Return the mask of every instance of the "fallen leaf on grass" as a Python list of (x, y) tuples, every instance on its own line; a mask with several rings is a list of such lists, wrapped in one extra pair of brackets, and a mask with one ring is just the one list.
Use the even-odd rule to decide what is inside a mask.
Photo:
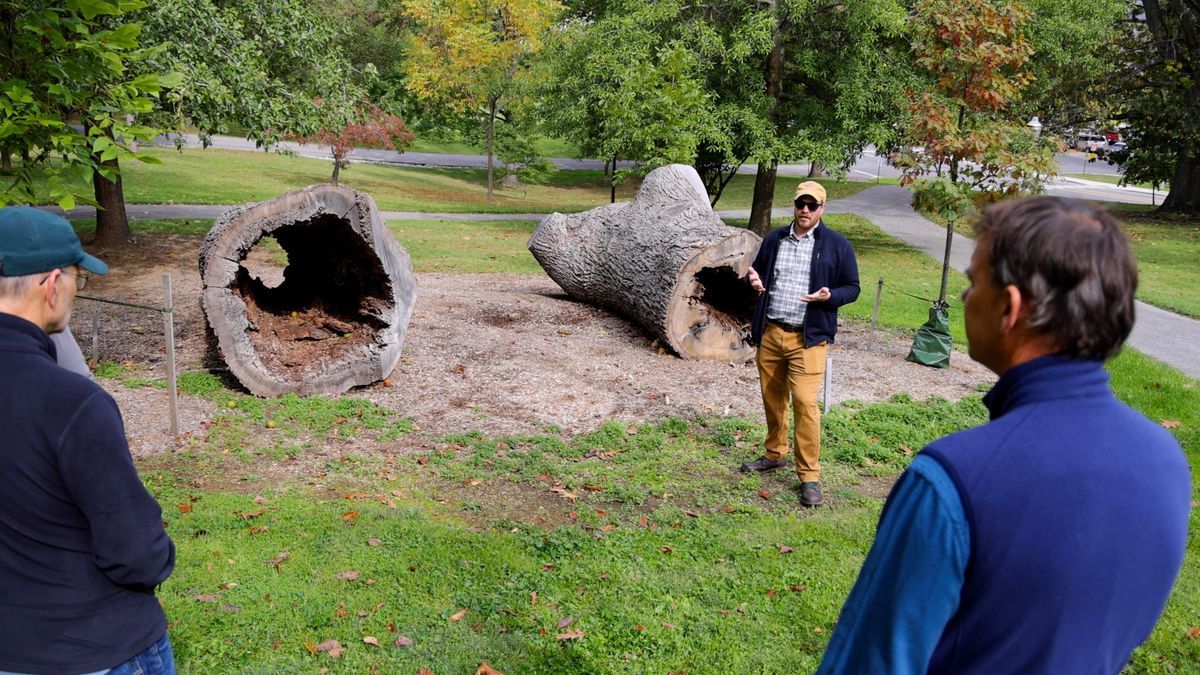
[(565, 616), (557, 620), (556, 627), (561, 630), (572, 624), (576, 621), (575, 617), (571, 616)]
[(349, 522), (357, 519), (360, 513), (356, 511), (348, 511), (350, 512), (345, 512), (342, 516), (343, 521)]
[(337, 578), (345, 580), (352, 581), (358, 578), (360, 574), (358, 571), (352, 570), (345, 570), (347, 571), (340, 572), (336, 574)]
[(215, 602), (218, 598), (218, 596), (210, 594), (204, 594), (202, 595), (197, 595), (193, 597), (194, 601), (205, 603)]
[(772, 493), (768, 490), (763, 489), (759, 491), (759, 495), (762, 499), (767, 500), (771, 499)]
[(427, 465), (429, 461), (429, 457), (423, 455), (417, 457), (416, 460), (419, 465), (423, 466)]
[(582, 639), (585, 635), (584, 631), (577, 629), (578, 630), (569, 631), (562, 633), (556, 636), (556, 640), (561, 641)]
[(485, 661), (480, 664), (480, 665), (475, 672), (475, 675), (503, 675), (503, 673), (494, 669)]
[(247, 520), (263, 515), (264, 511), (265, 510), (259, 509), (260, 510), (244, 512), (238, 514), (242, 519)]
[(664, 554), (669, 554), (673, 553), (673, 548), (670, 546), (663, 546), (659, 548), (659, 551)]
[(187, 503), (178, 503), (178, 509), (180, 513), (188, 513), (192, 512), (193, 508), (191, 504)]
[(1171, 419), (1166, 419), (1161, 422), (1162, 426), (1167, 429), (1175, 429), (1179, 427), (1181, 423), (1177, 420)]
[(819, 634), (824, 632), (822, 627), (815, 627), (812, 632)]
[(791, 585), (790, 590), (793, 592), (802, 592), (806, 590), (808, 586), (802, 584)]
[(643, 516), (644, 517), (639, 518), (638, 522), (639, 526), (643, 527), (647, 526), (649, 522), (647, 517)]
[(268, 501), (264, 496), (258, 495), (252, 499), (253, 503), (261, 505), (268, 503)]
[(363, 643), (379, 647), (381, 646), (379, 640), (372, 636), (367, 636), (362, 639)]
[(411, 647), (413, 644), (413, 640), (406, 636), (401, 635), (396, 638), (393, 644), (397, 647)]
[(532, 591), (531, 594), (531, 605), (537, 605), (538, 599), (538, 594), (536, 591)]
[(451, 615), (449, 618), (450, 621), (455, 622), (459, 621), (467, 614), (468, 610), (467, 609), (463, 609)]
[(1195, 640), (1200, 640), (1200, 627), (1193, 626), (1187, 631), (1186, 636), (1187, 638)]
[(417, 670), (417, 675), (434, 675), (433, 671), (429, 669), (425, 668), (421, 668)]
[(575, 503), (578, 498), (576, 494), (562, 487), (554, 487), (550, 488), (551, 492), (569, 500), (571, 503)]
[(366, 541), (368, 545), (374, 547), (380, 546), (382, 544), (382, 540), (377, 538), (370, 538)]
[(786, 546), (781, 546), (778, 553), (785, 554), (793, 553), (794, 549), (790, 547)]
[(344, 652), (343, 647), (338, 640), (330, 639), (316, 645), (315, 649), (319, 652), (323, 651), (328, 653), (331, 658), (340, 658)]
[(640, 625), (634, 625), (633, 630), (641, 632), (645, 629), (644, 625), (638, 624)]
[(260, 526), (250, 526), (249, 532), (251, 535), (255, 535), (264, 533), (270, 530), (269, 526), (264, 525)]
[(767, 597), (772, 597), (776, 595), (777, 591), (776, 589), (768, 589), (765, 593)]
[(284, 551), (273, 558), (268, 562), (273, 565), (278, 572), (280, 567), (283, 562), (289, 559), (291, 553)]

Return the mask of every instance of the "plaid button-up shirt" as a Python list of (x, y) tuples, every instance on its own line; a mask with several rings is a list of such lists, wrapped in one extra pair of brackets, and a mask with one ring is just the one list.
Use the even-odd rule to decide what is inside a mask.
[(788, 235), (781, 240), (775, 264), (770, 300), (767, 310), (767, 319), (774, 321), (798, 326), (803, 324), (806, 315), (807, 303), (797, 298), (810, 293), (811, 271), (811, 263), (815, 242), (814, 233), (820, 222), (799, 239), (795, 233), (795, 222)]

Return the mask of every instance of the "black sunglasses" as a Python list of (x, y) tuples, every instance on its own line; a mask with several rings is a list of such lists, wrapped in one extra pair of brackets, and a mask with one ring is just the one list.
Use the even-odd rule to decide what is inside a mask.
[(822, 202), (808, 201), (803, 201), (798, 199), (794, 203), (796, 210), (806, 210), (812, 212), (814, 212), (823, 206)]

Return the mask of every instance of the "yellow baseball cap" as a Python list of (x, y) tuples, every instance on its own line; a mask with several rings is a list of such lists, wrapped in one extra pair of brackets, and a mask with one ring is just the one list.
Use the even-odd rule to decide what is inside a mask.
[(826, 200), (826, 192), (824, 187), (820, 184), (814, 181), (806, 181), (801, 183), (797, 186), (793, 200), (794, 201), (803, 196), (809, 196), (813, 198), (820, 204), (824, 204)]

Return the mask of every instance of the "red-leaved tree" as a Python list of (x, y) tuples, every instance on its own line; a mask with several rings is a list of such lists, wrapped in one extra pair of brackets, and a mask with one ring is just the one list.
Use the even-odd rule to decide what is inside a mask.
[(338, 184), (340, 170), (349, 166), (349, 155), (354, 148), (382, 149), (403, 152), (414, 138), (401, 118), (388, 113), (372, 103), (364, 103), (356, 106), (350, 120), (339, 128), (322, 130), (299, 139), (305, 143), (319, 144), (330, 148), (334, 164), (331, 181), (334, 185)]

